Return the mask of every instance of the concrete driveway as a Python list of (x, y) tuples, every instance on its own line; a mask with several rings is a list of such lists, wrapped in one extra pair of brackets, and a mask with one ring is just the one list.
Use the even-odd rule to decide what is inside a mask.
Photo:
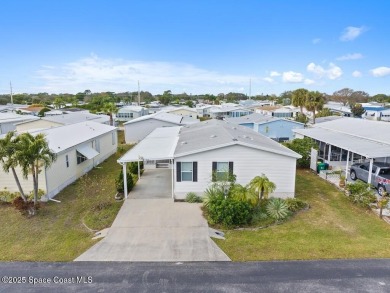
[(129, 194), (130, 198), (138, 199), (157, 198), (172, 198), (172, 169), (162, 169), (150, 169), (146, 170), (141, 177), (141, 180), (137, 183), (133, 189)]
[[(209, 227), (202, 215), (200, 204), (195, 204), (176, 202), (169, 198), (154, 198), (154, 193), (148, 191), (154, 191), (157, 183), (144, 180), (149, 174), (149, 169), (134, 190), (130, 193), (131, 197), (125, 201), (106, 237), (77, 258), (76, 261), (168, 261), (172, 262), (185, 261), (231, 261), (226, 255), (209, 237)], [(162, 170), (162, 174), (168, 170)]]

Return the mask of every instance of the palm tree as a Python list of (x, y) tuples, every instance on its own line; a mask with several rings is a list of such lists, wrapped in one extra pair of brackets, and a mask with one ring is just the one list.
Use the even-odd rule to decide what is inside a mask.
[(0, 140), (0, 164), (2, 165), (4, 172), (9, 173), (10, 168), (13, 175), (19, 191), (20, 195), (25, 203), (27, 199), (22, 188), (21, 184), (15, 169), (18, 165), (18, 161), (15, 155), (18, 143), (17, 142), (18, 139), (15, 137), (15, 133), (14, 131), (8, 132), (4, 138)]
[(48, 168), (56, 159), (56, 154), (50, 150), (49, 146), (44, 134), (39, 134), (34, 136), (29, 133), (24, 133), (19, 136), (19, 143), (20, 147), (16, 152), (16, 156), (20, 165), (22, 168), (23, 175), (26, 179), (31, 171), (33, 179), (34, 193), (34, 205), (36, 205), (38, 200), (38, 176), (41, 171), (42, 167)]
[(110, 117), (110, 125), (112, 126), (114, 125), (113, 120), (113, 114), (118, 112), (118, 109), (114, 103), (108, 103), (104, 104), (101, 110), (102, 112), (107, 113)]
[(59, 109), (63, 107), (64, 105), (65, 107), (65, 103), (64, 100), (60, 97), (58, 97), (54, 99), (53, 104), (57, 110), (58, 109)]
[(305, 106), (307, 98), (308, 92), (309, 91), (303, 88), (301, 88), (292, 92), (292, 102), (293, 106), (298, 107), (300, 107), (300, 111), (302, 115), (303, 113), (303, 107)]
[(257, 176), (252, 179), (248, 185), (249, 189), (250, 189), (258, 194), (258, 202), (264, 198), (268, 198), (268, 195), (274, 191), (276, 189), (276, 185), (272, 182), (263, 174), (261, 175), (263, 176)]
[(306, 104), (305, 105), (307, 109), (313, 113), (313, 124), (315, 124), (316, 112), (317, 111), (322, 109), (325, 101), (324, 100), (324, 95), (321, 93), (317, 91), (310, 91), (307, 96)]

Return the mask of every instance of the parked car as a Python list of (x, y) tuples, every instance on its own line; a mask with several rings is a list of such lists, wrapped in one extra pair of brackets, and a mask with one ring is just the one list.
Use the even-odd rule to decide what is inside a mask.
[[(371, 184), (377, 189), (379, 194), (382, 196), (386, 191), (390, 192), (390, 164), (386, 163), (378, 162), (374, 162), (372, 168)], [(365, 163), (356, 163), (351, 166), (350, 177), (353, 181), (359, 179), (367, 183), (368, 181), (369, 167), (369, 163), (367, 162)]]

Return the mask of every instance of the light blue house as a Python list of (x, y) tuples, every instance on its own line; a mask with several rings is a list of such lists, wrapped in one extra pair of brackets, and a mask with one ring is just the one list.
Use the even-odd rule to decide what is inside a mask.
[(264, 115), (255, 113), (249, 115), (241, 117), (233, 118), (227, 118), (226, 121), (248, 127), (259, 133), (264, 135), (279, 142), (286, 141), (290, 140), (294, 138), (293, 133), (293, 129), (303, 129), (305, 124), (291, 120)]

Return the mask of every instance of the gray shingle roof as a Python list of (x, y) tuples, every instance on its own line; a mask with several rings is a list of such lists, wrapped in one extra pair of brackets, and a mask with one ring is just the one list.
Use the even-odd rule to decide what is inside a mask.
[(271, 139), (251, 130), (246, 127), (219, 120), (209, 120), (204, 122), (182, 127), (180, 132), (179, 139), (175, 152), (175, 157), (222, 147), (232, 145), (242, 145), (275, 153), (296, 158), (301, 158), (298, 154)]

